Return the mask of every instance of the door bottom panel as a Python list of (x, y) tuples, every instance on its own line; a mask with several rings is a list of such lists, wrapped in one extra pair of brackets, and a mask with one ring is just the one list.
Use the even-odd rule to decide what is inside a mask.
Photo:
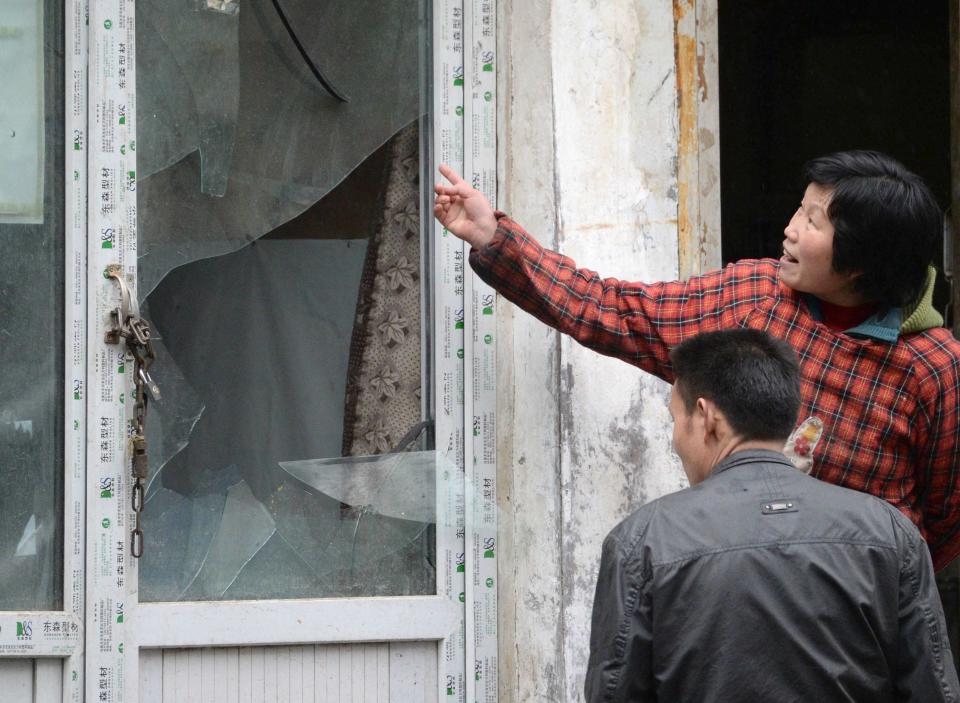
[(338, 644), (229, 648), (166, 649), (142, 650), (140, 664), (140, 703), (255, 703), (268, 701), (278, 703), (438, 703), (437, 642), (396, 642), (392, 643)]

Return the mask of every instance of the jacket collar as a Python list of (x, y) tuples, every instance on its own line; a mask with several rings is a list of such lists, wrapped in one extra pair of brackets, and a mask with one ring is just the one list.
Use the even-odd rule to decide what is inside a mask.
[(741, 465), (761, 462), (782, 464), (792, 469), (796, 469), (793, 463), (781, 452), (763, 449), (747, 449), (735, 452), (724, 459), (713, 468), (708, 479), (723, 472)]
[[(890, 343), (896, 342), (899, 336), (902, 322), (902, 311), (900, 307), (883, 307), (855, 327), (842, 331), (846, 335), (873, 339)], [(812, 317), (820, 323), (823, 317), (819, 299), (810, 294), (804, 293), (802, 297)]]
[(923, 293), (915, 304), (904, 309), (903, 314), (903, 323), (900, 331), (904, 334), (908, 334), (923, 331), (930, 328), (943, 326), (944, 322), (943, 316), (933, 307), (932, 301), (936, 277), (936, 270), (929, 265)]
[[(848, 336), (871, 339), (895, 344), (901, 334), (909, 334), (944, 325), (943, 316), (933, 307), (932, 300), (936, 279), (936, 270), (929, 265), (923, 291), (915, 303), (904, 308), (898, 307), (883, 307), (862, 323), (844, 332)], [(815, 296), (808, 294), (800, 294), (812, 317), (818, 321), (822, 321), (819, 302)]]

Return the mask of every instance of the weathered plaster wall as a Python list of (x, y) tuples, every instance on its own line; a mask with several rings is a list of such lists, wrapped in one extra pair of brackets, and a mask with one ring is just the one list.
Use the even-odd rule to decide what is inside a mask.
[[(498, 497), (500, 504), (498, 579), (501, 701), (563, 701), (564, 686), (562, 580), (558, 527), (561, 523), (559, 428), (559, 335), (527, 315), (501, 303), (498, 307)], [(544, 244), (555, 246), (557, 221), (553, 143), (553, 91), (551, 49), (551, 0), (502, 0), (500, 7), (500, 132), (499, 155), (501, 206), (542, 233)]]
[[(623, 363), (597, 355), (558, 335), (505, 303), (499, 307), (499, 465), (501, 504), (501, 701), (580, 701), (587, 656), (590, 614), (601, 542), (608, 530), (639, 505), (686, 484), (671, 449), (667, 385)], [(678, 128), (673, 1), (669, 0), (503, 0), (500, 9), (501, 45), (500, 204), (542, 241), (604, 275), (645, 281), (678, 277)]]

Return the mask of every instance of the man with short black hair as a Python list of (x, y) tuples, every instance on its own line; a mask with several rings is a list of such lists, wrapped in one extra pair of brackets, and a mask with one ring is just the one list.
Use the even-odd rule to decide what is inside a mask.
[(799, 362), (789, 345), (760, 331), (744, 329), (699, 334), (683, 342), (670, 353), (675, 379), (669, 407), (674, 421), (673, 442), (692, 487), (646, 504), (616, 527), (605, 540), (594, 604), (586, 695), (588, 703), (812, 701), (835, 702), (958, 701), (960, 693), (928, 551), (916, 527), (889, 503), (862, 493), (824, 483), (797, 471), (780, 450), (796, 421), (800, 400)]
[(672, 383), (674, 376), (669, 350), (697, 333), (742, 327), (764, 330), (787, 342), (799, 353), (801, 376), (801, 421), (784, 448), (792, 461), (819, 479), (879, 496), (896, 506), (919, 527), (931, 550), (935, 568), (942, 569), (960, 553), (960, 347), (931, 303), (936, 273), (929, 263), (942, 234), (942, 215), (930, 191), (919, 177), (888, 156), (876, 152), (848, 151), (813, 160), (804, 169), (806, 187), (801, 204), (783, 231), (783, 256), (779, 259), (744, 260), (684, 281), (649, 283), (603, 278), (560, 254), (545, 249), (516, 222), (492, 208), (485, 198), (446, 166), (440, 170), (452, 185), (436, 184), (435, 216), (450, 231), (471, 244), (470, 263), (479, 276), (516, 305), (591, 349), (623, 360)]

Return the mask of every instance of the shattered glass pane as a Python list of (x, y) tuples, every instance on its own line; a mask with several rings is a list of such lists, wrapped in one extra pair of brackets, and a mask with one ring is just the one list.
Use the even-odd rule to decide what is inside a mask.
[[(186, 497), (164, 488), (154, 492), (147, 501), (147, 526), (164, 525), (158, 553), (142, 563), (150, 571), (141, 573), (141, 598), (145, 600), (196, 600), (405, 595), (434, 593), (435, 452), (412, 452), (371, 457), (294, 462), (283, 465), (288, 474), (264, 502), (256, 497), (248, 484), (232, 467), (216, 474), (215, 484), (208, 482)], [(359, 464), (365, 468), (357, 482), (352, 469)]]
[[(152, 376), (163, 380), (162, 402), (151, 405), (145, 433), (149, 450), (150, 464), (154, 469), (153, 480), (160, 476), (159, 472), (171, 458), (186, 446), (195, 427), (205, 409), (203, 403), (171, 357), (162, 339), (154, 338), (152, 342), (157, 358), (151, 368)], [(143, 305), (140, 312), (145, 318), (150, 319), (149, 305)], [(148, 486), (148, 497), (152, 481)]]
[[(164, 402), (153, 405), (147, 431), (157, 433), (143, 521), (149, 547), (141, 561), (140, 591), (143, 601), (423, 594), (434, 592), (434, 452), (411, 452), (340, 460), (344, 430), (344, 407), (356, 301), (368, 248), (366, 240), (265, 239), (234, 253), (201, 261), (174, 271), (151, 295), (145, 308), (160, 335), (154, 376), (163, 388)], [(413, 398), (420, 382), (418, 373), (403, 390)], [(189, 431), (189, 443), (168, 441)]]
[[(7, 32), (2, 58), (31, 65), (36, 59), (28, 47), (43, 48), (40, 88), (46, 119), (38, 153), (42, 154), (43, 218), (14, 217), (0, 213), (0, 610), (54, 610), (62, 608), (63, 567), (64, 265), (64, 197), (63, 28), (59, 12), (48, 12), (38, 25), (44, 4), (20, 0), (0, 8), (0, 23)], [(0, 152), (0, 172), (25, 174), (21, 150), (6, 142)], [(30, 137), (11, 129), (3, 129), (0, 140)], [(9, 126), (7, 105), (0, 103), (0, 127)], [(0, 190), (0, 202), (13, 196)], [(0, 75), (0, 95), (3, 91), (4, 76)], [(21, 66), (13, 65), (13, 75)]]
[(408, 452), (394, 454), (285, 462), (281, 462), (281, 467), (295, 480), (307, 489), (333, 497), (343, 503), (362, 507), (366, 510), (390, 517), (427, 523), (435, 522), (436, 509), (434, 497), (436, 472), (434, 452)]
[[(382, 512), (371, 496), (328, 491), (281, 467), (281, 462), (307, 462), (315, 471), (343, 472), (342, 456), (429, 448), (431, 433), (418, 431), (423, 420), (420, 300), (425, 286), (420, 257), (420, 120), (426, 100), (426, 3), (401, 0), (282, 0), (282, 10), (312, 63), (349, 102), (341, 102), (313, 75), (271, 2), (241, 4), (233, 0), (137, 0), (137, 64), (138, 180), (139, 288), (143, 313), (154, 329), (157, 358), (150, 372), (162, 389), (163, 401), (151, 405), (147, 424), (150, 470), (143, 521), (146, 549), (140, 564), (140, 596), (143, 601), (423, 594), (435, 592), (433, 514)], [(433, 502), (433, 463), (415, 452), (402, 455), (412, 469), (401, 491), (398, 465), (359, 461), (358, 467), (387, 469), (396, 494), (415, 492), (421, 501)]]
[(173, 267), (238, 249), (307, 210), (388, 139), (420, 115), (424, 18), (423, 3), (403, 0), (340, 0), (318, 3), (307, 0), (283, 0), (283, 9), (309, 56), (329, 80), (351, 98), (349, 104), (336, 101), (314, 78), (269, 2), (249, 3), (241, 13), (214, 12), (198, 7), (197, 0), (137, 0), (137, 132), (140, 292), (144, 298)]

